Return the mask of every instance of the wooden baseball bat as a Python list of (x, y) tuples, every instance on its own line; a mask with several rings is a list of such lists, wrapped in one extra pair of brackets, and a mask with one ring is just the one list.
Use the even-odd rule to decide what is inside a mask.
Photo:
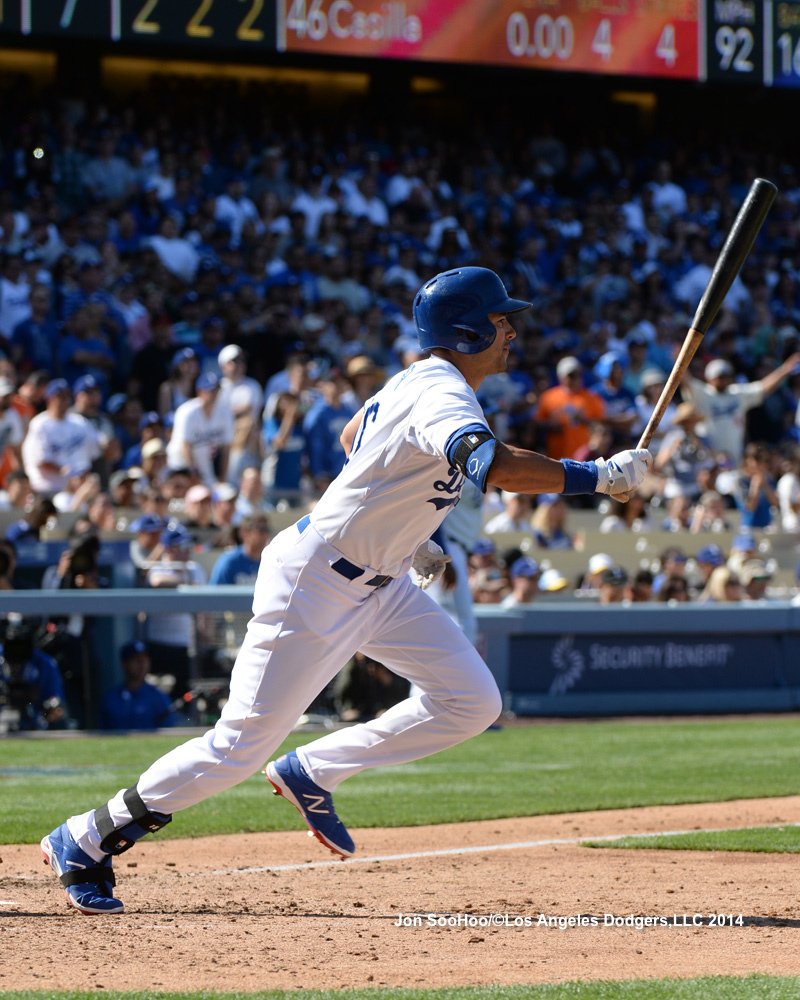
[(732, 284), (750, 252), (756, 237), (777, 194), (777, 187), (767, 179), (757, 178), (753, 182), (721, 250), (679, 354), (647, 425), (637, 445), (639, 449), (648, 447), (658, 426), (705, 334), (708, 330)]

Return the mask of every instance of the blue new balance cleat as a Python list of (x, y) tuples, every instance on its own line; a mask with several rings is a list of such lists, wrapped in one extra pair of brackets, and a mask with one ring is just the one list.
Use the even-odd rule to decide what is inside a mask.
[(355, 845), (346, 828), (337, 816), (331, 794), (320, 787), (308, 776), (296, 754), (294, 750), (267, 765), (264, 773), (274, 788), (274, 794), (283, 796), (301, 813), (311, 832), (321, 843), (343, 858), (351, 857), (355, 852)]
[(64, 886), (69, 903), (83, 914), (106, 914), (123, 913), (124, 904), (113, 896), (112, 889), (116, 883), (111, 864), (111, 855), (107, 855), (102, 862), (97, 862), (87, 855), (76, 843), (69, 832), (67, 824), (63, 824), (40, 841), (46, 864), (50, 865)]

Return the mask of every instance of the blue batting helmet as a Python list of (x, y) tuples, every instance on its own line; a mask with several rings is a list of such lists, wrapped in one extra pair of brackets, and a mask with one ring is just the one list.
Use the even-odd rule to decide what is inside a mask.
[(414, 301), (413, 312), (421, 349), (444, 348), (464, 354), (475, 354), (488, 349), (495, 340), (496, 329), (488, 317), (489, 313), (514, 313), (531, 307), (531, 303), (510, 298), (501, 279), (495, 272), (483, 267), (464, 267), (441, 273), (428, 281), (418, 293)]

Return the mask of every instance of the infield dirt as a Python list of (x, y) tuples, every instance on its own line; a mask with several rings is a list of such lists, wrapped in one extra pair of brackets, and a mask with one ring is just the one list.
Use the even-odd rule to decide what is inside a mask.
[[(58, 880), (44, 864), (37, 845), (0, 847), (0, 989), (183, 990), (253, 991), (266, 989), (535, 983), (582, 979), (618, 979), (748, 973), (797, 974), (800, 916), (800, 866), (795, 855), (590, 849), (576, 843), (580, 838), (800, 822), (800, 797), (596, 812), (399, 829), (353, 830), (360, 861), (326, 863), (333, 857), (303, 831), (147, 842), (116, 860), (117, 890), (128, 912), (112, 917), (86, 917), (69, 908)], [(608, 919), (635, 916), (671, 921), (641, 928), (608, 923)], [(541, 918), (598, 919), (582, 926), (545, 926)], [(712, 913), (726, 916), (723, 927), (708, 924)], [(486, 924), (497, 913), (502, 925)], [(401, 914), (413, 923), (398, 927)], [(728, 914), (743, 924), (728, 926)]]

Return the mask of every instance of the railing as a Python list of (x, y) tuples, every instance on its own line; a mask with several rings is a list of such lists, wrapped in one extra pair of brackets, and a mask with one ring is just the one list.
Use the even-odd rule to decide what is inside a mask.
[[(505, 696), (506, 707), (517, 714), (549, 716), (750, 711), (786, 711), (800, 708), (800, 608), (787, 602), (719, 605), (667, 605), (602, 606), (580, 602), (562, 603), (549, 599), (513, 611), (490, 606), (476, 606), (482, 651)], [(96, 697), (119, 680), (115, 651), (136, 633), (139, 615), (226, 612), (239, 623), (245, 622), (253, 600), (251, 587), (182, 587), (172, 590), (125, 589), (98, 591), (19, 591), (0, 593), (0, 615), (15, 612), (31, 616), (65, 616), (79, 614), (100, 619), (99, 662), (92, 666)]]

